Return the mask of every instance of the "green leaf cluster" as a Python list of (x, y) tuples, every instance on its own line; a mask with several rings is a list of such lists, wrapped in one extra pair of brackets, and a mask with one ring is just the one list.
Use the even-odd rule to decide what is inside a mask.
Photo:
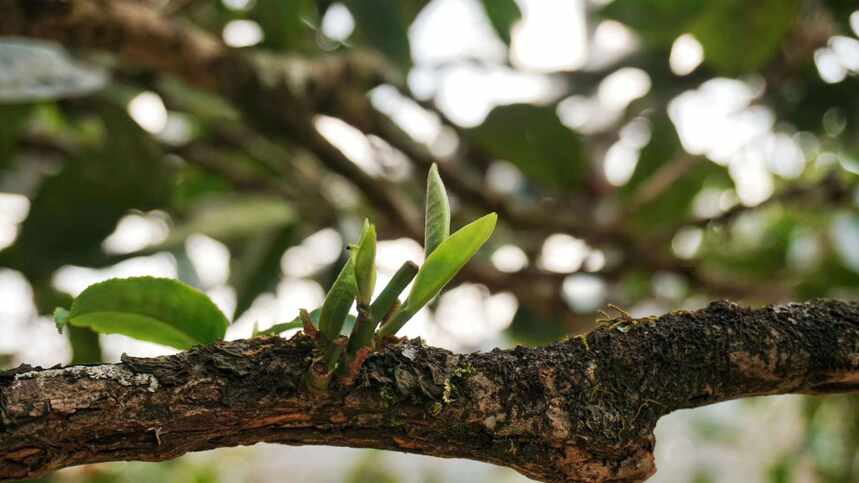
[[(372, 350), (379, 341), (396, 334), (413, 316), (439, 293), (477, 252), (494, 231), (497, 215), (493, 213), (483, 216), (450, 235), (450, 207), (446, 191), (437, 168), (434, 164), (428, 173), (425, 232), (426, 262), (419, 268), (412, 262), (405, 262), (375, 299), (377, 238), (375, 226), (366, 219), (359, 243), (350, 247), (349, 255), (320, 307), (289, 322), (275, 325), (254, 335), (272, 335), (311, 324), (318, 332), (320, 352), (319, 360), (330, 373), (337, 367), (349, 367), (362, 351)], [(54, 318), (60, 331), (66, 326), (87, 328), (98, 333), (115, 333), (180, 349), (213, 343), (223, 339), (228, 325), (227, 318), (204, 293), (178, 280), (148, 277), (109, 280), (90, 286), (73, 301), (70, 309), (56, 308)], [(399, 296), (414, 279), (414, 284), (404, 302), (400, 303)], [(356, 302), (358, 310), (357, 318), (348, 313)]]

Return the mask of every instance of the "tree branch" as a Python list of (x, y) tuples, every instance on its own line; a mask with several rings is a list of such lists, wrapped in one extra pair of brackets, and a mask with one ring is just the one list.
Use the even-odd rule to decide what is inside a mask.
[(106, 50), (115, 54), (123, 61), (156, 69), (160, 72), (174, 75), (192, 85), (221, 95), (233, 102), (249, 121), (263, 132), (286, 138), (307, 148), (329, 169), (347, 178), (361, 190), (373, 204), (393, 216), (395, 222), (413, 232), (419, 232), (418, 213), (405, 203), (396, 191), (380, 189), (386, 183), (365, 173), (317, 131), (313, 123), (315, 113), (325, 111), (325, 104), (339, 102), (340, 92), (363, 91), (379, 83), (385, 70), (377, 58), (364, 52), (340, 57), (331, 56), (311, 63), (300, 58), (251, 55), (229, 49), (218, 39), (177, 19), (168, 18), (148, 6), (128, 0), (0, 0), (0, 35), (17, 35), (55, 40), (68, 47)]
[(694, 312), (680, 311), (645, 319), (620, 318), (582, 338), (574, 338), (540, 348), (457, 355), (413, 340), (395, 343), (368, 358), (352, 388), (336, 386), (323, 395), (306, 392), (302, 379), (314, 346), (303, 334), (289, 340), (273, 337), (219, 343), (170, 356), (149, 359), (124, 357), (122, 363), (46, 369), (23, 366), (0, 375), (0, 479), (31, 478), (67, 466), (106, 461), (127, 460), (157, 461), (174, 458), (186, 452), (263, 442), (379, 448), (445, 457), (462, 457), (507, 466), (539, 481), (638, 482), (653, 474), (653, 430), (658, 419), (669, 412), (754, 395), (793, 393), (816, 394), (859, 390), (859, 303), (823, 300), (753, 310), (721, 301)]

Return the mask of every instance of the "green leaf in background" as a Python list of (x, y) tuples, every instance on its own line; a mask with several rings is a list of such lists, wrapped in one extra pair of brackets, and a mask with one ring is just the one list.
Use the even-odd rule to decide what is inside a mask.
[(227, 319), (214, 303), (203, 293), (177, 280), (151, 277), (136, 277), (123, 279), (113, 279), (90, 286), (76, 298), (68, 314), (60, 313), (71, 326), (86, 327), (100, 333), (115, 333), (180, 349), (187, 349), (198, 344), (210, 344), (223, 339), (228, 325)]
[(515, 0), (482, 0), (483, 7), (494, 29), (504, 43), (509, 45), (511, 40), (511, 28), (521, 17), (521, 12)]
[(234, 319), (239, 318), (259, 295), (274, 288), (281, 275), (280, 260), (285, 250), (299, 241), (295, 230), (298, 220), (293, 210), (280, 198), (256, 195), (230, 196), (210, 194), (195, 202), (186, 220), (175, 227), (165, 241), (141, 251), (147, 253), (165, 250), (176, 251), (191, 234), (203, 234), (227, 244), (231, 252), (230, 284), (235, 288), (237, 301)]
[(357, 284), (355, 276), (355, 256), (353, 252), (349, 257), (326, 295), (320, 312), (319, 325), (320, 332), (328, 341), (332, 341), (339, 335), (349, 311), (357, 295)]
[(245, 196), (226, 196), (206, 199), (196, 204), (188, 220), (174, 228), (168, 238), (154, 249), (162, 249), (172, 247), (184, 242), (189, 235), (197, 233), (203, 234), (224, 242), (259, 234), (264, 231), (290, 225), (297, 219), (293, 210), (280, 198), (272, 197), (243, 195)]
[(652, 180), (653, 175), (670, 163), (674, 162), (679, 156), (690, 156), (683, 149), (681, 142), (674, 125), (668, 116), (666, 110), (661, 110), (649, 118), (649, 125), (651, 132), (649, 141), (642, 149), (632, 175), (626, 184), (618, 189), (619, 196), (625, 200), (634, 197), (644, 195), (640, 192), (643, 186), (647, 184)]
[(426, 201), (425, 224), (425, 240), (424, 244), (426, 257), (428, 256), (450, 235), (450, 224), (451, 216), (449, 202), (445, 187), (439, 175), (437, 166), (434, 163), (429, 170), (427, 181)]
[(20, 227), (19, 235), (14, 244), (3, 252), (4, 263), (23, 272), (32, 280), (47, 277), (58, 267), (66, 264), (95, 265), (103, 262), (105, 256), (101, 248), (102, 241), (114, 230), (120, 218), (132, 209), (147, 210), (163, 206), (169, 195), (173, 170), (166, 164), (159, 148), (128, 115), (123, 108), (105, 103), (98, 103), (99, 124), (104, 130), (104, 138), (97, 147), (85, 146), (65, 160), (59, 171), (43, 179), (33, 196), (29, 214)]
[(688, 31), (688, 25), (699, 15), (703, 14), (711, 2), (707, 0), (614, 0), (600, 10), (601, 16), (619, 21), (631, 28), (647, 43), (657, 47), (666, 48), (670, 46), (678, 36)]
[(32, 109), (30, 105), (23, 104), (19, 105), (0, 105), (0, 117), (3, 121), (3, 129), (0, 129), (0, 169), (3, 169), (10, 165), (14, 156), (18, 137), (25, 128)]
[(411, 19), (406, 17), (406, 3), (399, 0), (350, 0), (346, 4), (355, 18), (356, 22), (356, 33), (371, 46), (377, 49), (401, 66), (406, 67), (411, 66), (411, 54), (408, 29)]
[(723, 74), (734, 75), (750, 72), (763, 67), (777, 53), (784, 37), (794, 24), (800, 11), (801, 0), (760, 0), (753, 2), (742, 0), (708, 2), (706, 14), (699, 16), (689, 29), (701, 43), (704, 48), (705, 62)]
[(796, 20), (802, 3), (798, 0), (764, 0), (753, 2), (742, 0), (724, 0), (716, 2), (701, 0), (615, 0), (601, 10), (601, 15), (620, 21), (633, 29), (648, 43), (657, 48), (667, 50), (679, 35), (691, 32), (704, 47), (705, 62), (723, 74), (732, 75), (750, 72), (761, 67), (778, 52), (779, 45)]
[(514, 343), (530, 346), (537, 346), (546, 345), (559, 340), (563, 337), (569, 334), (569, 327), (565, 325), (564, 320), (557, 320), (540, 313), (524, 305), (519, 307), (515, 314), (512, 322), (506, 331), (506, 333)]
[(357, 286), (358, 300), (360, 304), (369, 305), (375, 288), (376, 276), (375, 260), (376, 250), (376, 233), (375, 226), (365, 220), (364, 225), (363, 234), (355, 255), (355, 273)]
[(494, 157), (512, 162), (526, 175), (549, 187), (564, 189), (574, 189), (585, 176), (587, 165), (579, 135), (561, 124), (554, 107), (538, 106), (527, 104), (515, 104), (496, 107), (482, 124), (468, 131), (472, 138)]
[[(618, 190), (619, 197), (628, 207), (633, 209), (630, 226), (643, 233), (656, 231), (675, 226), (692, 217), (692, 203), (702, 188), (707, 187), (727, 189), (733, 186), (727, 169), (700, 156), (694, 156), (685, 152), (673, 124), (663, 111), (652, 117), (650, 125), (652, 132), (650, 141), (640, 152), (639, 158), (629, 182)], [(677, 165), (686, 163), (689, 167), (679, 168), (680, 175), (667, 184), (662, 183), (659, 178), (665, 176), (665, 172), (678, 171)]]
[(254, 9), (255, 17), (265, 32), (264, 45), (277, 50), (287, 50), (296, 51), (314, 44), (313, 40), (315, 36), (311, 26), (319, 23), (319, 17), (315, 0), (256, 0)]
[(702, 158), (684, 174), (673, 182), (655, 198), (641, 206), (631, 219), (632, 225), (642, 233), (652, 232), (674, 226), (693, 217), (693, 202), (700, 191), (706, 187), (725, 190), (734, 187), (727, 168)]
[(230, 279), (229, 284), (236, 290), (236, 305), (234, 320), (238, 319), (251, 306), (255, 299), (263, 293), (273, 290), (280, 279), (282, 274), (281, 259), (286, 250), (300, 241), (299, 237), (293, 224), (286, 227), (259, 233), (249, 238), (246, 242), (242, 243), (236, 256), (231, 257)]
[(411, 291), (395, 319), (382, 326), (379, 334), (383, 336), (393, 335), (416, 313), (441, 291), (445, 286), (477, 252), (482, 245), (487, 241), (493, 232), (497, 221), (497, 214), (490, 213), (463, 227), (448, 238), (429, 256), (421, 267), (416, 277)]

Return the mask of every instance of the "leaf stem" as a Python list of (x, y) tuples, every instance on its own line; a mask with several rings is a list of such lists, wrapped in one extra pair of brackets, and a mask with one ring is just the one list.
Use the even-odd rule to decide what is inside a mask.
[(415, 277), (418, 271), (418, 266), (411, 261), (407, 261), (400, 267), (370, 307), (370, 317), (373, 323), (373, 330), (375, 330), (375, 326), (386, 317), (397, 302), (399, 296), (411, 282)]
[(371, 318), (370, 313), (370, 307), (363, 304), (358, 304), (358, 315), (351, 335), (348, 344), (348, 355), (350, 359), (354, 356), (361, 347), (368, 347), (372, 348), (373, 335), (375, 328), (375, 324)]

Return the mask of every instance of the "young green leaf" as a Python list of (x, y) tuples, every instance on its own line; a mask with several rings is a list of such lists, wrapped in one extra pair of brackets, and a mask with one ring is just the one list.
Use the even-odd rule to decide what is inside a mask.
[(491, 213), (476, 220), (457, 231), (446, 240), (429, 256), (421, 267), (415, 279), (411, 292), (394, 319), (382, 326), (379, 332), (381, 336), (393, 335), (419, 310), (441, 291), (445, 286), (473, 256), (492, 234), (496, 225), (497, 217), (496, 213)]
[(365, 305), (369, 304), (375, 287), (376, 277), (375, 259), (376, 249), (376, 233), (375, 226), (365, 219), (363, 234), (356, 251), (355, 258), (355, 274), (357, 286), (358, 300), (359, 304)]
[(425, 253), (427, 257), (450, 235), (450, 223), (451, 217), (448, 197), (444, 185), (438, 172), (437, 164), (433, 164), (429, 171), (427, 179), (426, 205), (425, 220)]
[(355, 274), (355, 250), (353, 250), (348, 260), (344, 265), (326, 296), (320, 310), (319, 321), (319, 330), (330, 343), (339, 335), (352, 304), (357, 294), (357, 286)]
[(75, 299), (69, 312), (55, 311), (55, 317), (60, 322), (64, 320), (70, 325), (89, 328), (99, 333), (115, 333), (184, 350), (195, 345), (210, 344), (222, 339), (229, 323), (224, 315), (204, 293), (177, 280), (151, 277), (136, 277), (123, 279), (113, 279), (90, 286)]
[(373, 302), (370, 309), (371, 319), (374, 324), (378, 324), (391, 310), (398, 301), (399, 296), (414, 278), (418, 271), (417, 265), (410, 261), (406, 261), (397, 271), (382, 291)]
[(56, 328), (59, 333), (62, 334), (64, 327), (68, 324), (68, 320), (70, 315), (70, 311), (62, 307), (57, 307), (54, 311), (53, 316)]
[(267, 329), (263, 330), (256, 330), (257, 328), (255, 325), (255, 331), (252, 337), (270, 336), (277, 335), (287, 330), (295, 329), (299, 329), (303, 327), (303, 322), (297, 318), (292, 321), (284, 323), (276, 324)]

